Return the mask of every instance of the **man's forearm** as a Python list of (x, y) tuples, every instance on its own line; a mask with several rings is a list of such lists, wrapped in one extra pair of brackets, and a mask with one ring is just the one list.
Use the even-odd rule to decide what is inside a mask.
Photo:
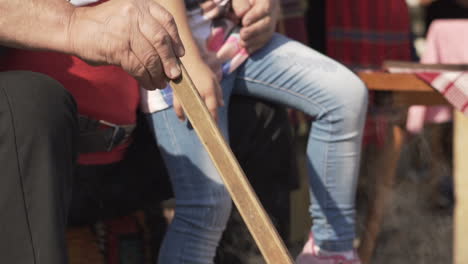
[(0, 0), (0, 45), (4, 45), (12, 47), (20, 47), (38, 49), (51, 50), (68, 53), (68, 28), (71, 15), (72, 16), (74, 8), (68, 1), (62, 0)]

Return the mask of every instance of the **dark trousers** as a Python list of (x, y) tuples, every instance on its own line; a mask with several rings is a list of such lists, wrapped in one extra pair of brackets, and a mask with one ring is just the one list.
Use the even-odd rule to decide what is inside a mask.
[(61, 264), (67, 262), (66, 246), (64, 233), (66, 225), (67, 208), (71, 193), (71, 179), (77, 151), (76, 147), (78, 126), (77, 121), (76, 105), (71, 95), (57, 82), (40, 74), (28, 72), (0, 72), (0, 262), (15, 264)]

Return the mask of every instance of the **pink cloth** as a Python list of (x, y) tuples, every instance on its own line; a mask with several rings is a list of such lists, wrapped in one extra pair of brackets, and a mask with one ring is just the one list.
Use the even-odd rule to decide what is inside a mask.
[[(462, 19), (452, 20), (436, 20), (431, 25), (428, 33), (426, 51), (421, 59), (421, 63), (432, 64), (436, 63), (451, 64), (463, 64), (468, 63), (468, 20)], [(407, 121), (407, 131), (414, 133), (419, 133), (422, 129), (425, 122), (439, 123), (451, 121), (452, 116), (452, 112), (451, 108), (444, 106), (433, 107), (417, 106), (413, 106), (409, 109)]]

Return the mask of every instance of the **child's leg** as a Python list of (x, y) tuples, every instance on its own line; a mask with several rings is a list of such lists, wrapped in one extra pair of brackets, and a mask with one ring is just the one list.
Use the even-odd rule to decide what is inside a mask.
[[(221, 179), (203, 146), (193, 129), (187, 121), (183, 122), (179, 121), (173, 109), (171, 108), (148, 115), (148, 119), (155, 134), (157, 142), (171, 179), (175, 195), (176, 203), (175, 216), (169, 228), (162, 245), (158, 263), (166, 264), (187, 263), (196, 263), (205, 264), (212, 263), (220, 239), (231, 211), (231, 201), (230, 196), (224, 186)], [(227, 108), (223, 107), (219, 111), (219, 125), (226, 139), (227, 137)], [(230, 91), (225, 91), (223, 97), (228, 106)], [(224, 80), (222, 86), (227, 86), (228, 80)], [(233, 82), (231, 77), (231, 88)]]
[(361, 141), (367, 106), (367, 90), (361, 81), (350, 71), (340, 64), (305, 46), (280, 35), (275, 35), (272, 41), (265, 47), (256, 53), (238, 70), (234, 93), (253, 96), (280, 103), (298, 109), (315, 118), (310, 133), (307, 151), (312, 202), (310, 211), (313, 218), (313, 233), (317, 244), (323, 249), (330, 251), (346, 251), (352, 249), (352, 243), (355, 236), (355, 193), (359, 167)]

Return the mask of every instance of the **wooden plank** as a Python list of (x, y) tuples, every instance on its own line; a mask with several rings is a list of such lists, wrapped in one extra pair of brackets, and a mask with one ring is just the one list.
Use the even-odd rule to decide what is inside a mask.
[(392, 106), (405, 106), (407, 107), (413, 105), (423, 105), (427, 106), (442, 105), (450, 105), (446, 99), (439, 93), (435, 91), (429, 92), (396, 92), (392, 93)]
[(433, 71), (468, 71), (468, 64), (423, 64), (414, 62), (402, 61), (394, 61), (390, 60), (384, 62), (382, 68), (385, 69), (393, 68), (406, 69), (414, 70)]
[(395, 73), (373, 72), (362, 72), (358, 75), (364, 82), (367, 86), (369, 90), (384, 91), (392, 91), (411, 92), (409, 91), (418, 92), (430, 92), (437, 91), (413, 74), (403, 73)]
[(359, 75), (366, 85), (369, 90), (380, 92), (392, 92), (391, 96), (393, 101), (391, 102), (395, 106), (426, 105), (428, 106), (433, 105), (449, 105), (446, 99), (436, 90), (412, 74), (400, 74), (376, 72), (368, 73), (370, 72), (361, 72)]
[(455, 111), (454, 136), (454, 182), (456, 197), (456, 203), (454, 215), (454, 264), (464, 264), (468, 263), (468, 213), (468, 154), (467, 156), (468, 148), (468, 118), (458, 111)]
[(284, 244), (259, 201), (244, 173), (233, 154), (212, 117), (209, 113), (199, 95), (185, 68), (181, 64), (182, 72), (182, 76), (177, 80), (171, 81), (171, 85), (183, 108), (187, 116), (202, 142), (221, 176), (233, 200), (257, 244), (264, 258), (268, 264), (292, 264), (293, 262)]

